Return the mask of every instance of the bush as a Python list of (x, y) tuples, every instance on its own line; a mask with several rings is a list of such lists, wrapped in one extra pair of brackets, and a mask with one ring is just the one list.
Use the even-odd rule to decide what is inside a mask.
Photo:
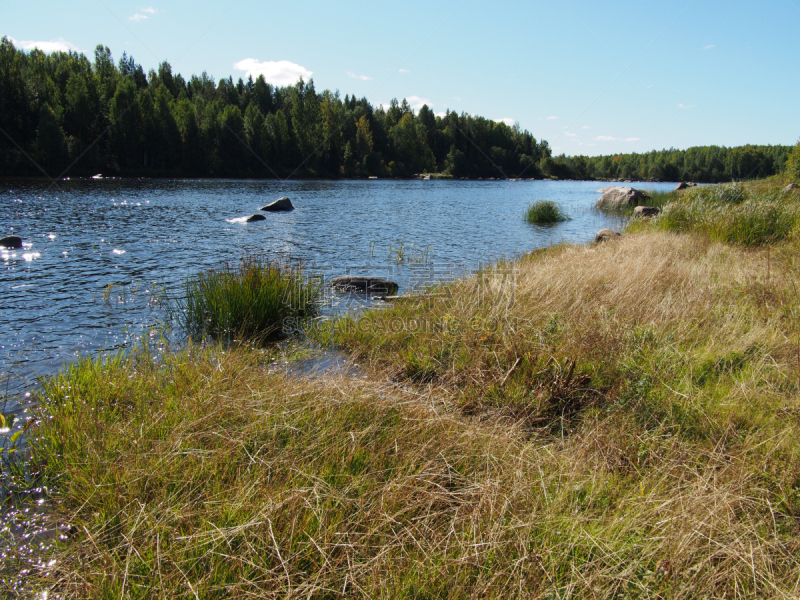
[(800, 183), (800, 142), (794, 148), (789, 157), (786, 168), (788, 176), (793, 182)]
[(189, 277), (185, 285), (185, 297), (174, 302), (178, 321), (190, 337), (196, 340), (208, 337), (215, 340), (264, 342), (284, 336), (284, 322), (288, 319), (305, 319), (317, 313), (323, 286), (308, 277), (302, 263), (288, 260), (276, 261), (257, 256), (245, 257), (237, 266), (227, 263), (219, 270), (211, 270)]
[(540, 200), (529, 206), (526, 215), (526, 221), (537, 224), (550, 224), (566, 220), (569, 218), (562, 210), (556, 202), (548, 200)]

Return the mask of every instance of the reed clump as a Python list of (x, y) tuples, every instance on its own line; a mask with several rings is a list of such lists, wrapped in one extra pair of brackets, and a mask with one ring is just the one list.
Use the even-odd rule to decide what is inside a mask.
[(567, 220), (569, 218), (560, 206), (556, 202), (549, 200), (538, 200), (528, 207), (526, 213), (526, 220), (531, 223), (538, 224), (551, 224)]
[(323, 291), (321, 283), (310, 276), (303, 263), (286, 259), (271, 259), (258, 255), (244, 257), (239, 263), (226, 263), (220, 268), (198, 273), (186, 279), (183, 296), (172, 301), (172, 310), (179, 323), (193, 340), (208, 338), (215, 340), (261, 342), (273, 340), (284, 336), (284, 324), (288, 319), (299, 322), (316, 314)]

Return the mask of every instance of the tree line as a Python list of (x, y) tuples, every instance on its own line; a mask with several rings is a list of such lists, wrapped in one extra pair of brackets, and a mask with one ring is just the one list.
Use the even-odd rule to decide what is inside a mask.
[(768, 177), (783, 172), (793, 146), (770, 146), (746, 145), (737, 147), (703, 146), (680, 150), (673, 149), (643, 153), (620, 154), (590, 157), (586, 156), (565, 156), (547, 157), (542, 160), (541, 169), (545, 175), (561, 179), (596, 180), (607, 180), (690, 181), (706, 183), (716, 183)]
[(271, 86), (262, 76), (234, 82), (232, 76), (216, 81), (205, 72), (186, 80), (166, 62), (148, 73), (125, 53), (116, 65), (107, 46), (97, 46), (93, 61), (77, 52), (21, 51), (3, 37), (0, 54), (0, 175), (62, 174), (67, 168), (73, 176), (97, 173), (144, 176), (281, 177), (292, 175), (331, 177), (385, 176), (406, 177), (422, 172), (441, 173), (457, 177), (540, 176), (539, 163), (551, 155), (548, 144), (525, 131), (478, 116), (450, 112), (436, 116), (427, 105), (414, 112), (406, 101), (393, 100), (388, 108), (371, 106), (368, 99), (315, 89), (313, 80), (286, 87)]
[(98, 45), (92, 62), (83, 53), (17, 50), (9, 39), (0, 41), (0, 175), (87, 175), (98, 173), (134, 176), (207, 177), (358, 177), (373, 176), (407, 177), (426, 172), (455, 177), (513, 177), (575, 179), (615, 179), (714, 182), (770, 176), (784, 169), (791, 146), (704, 147), (607, 156), (553, 156), (548, 143), (519, 128), (478, 116), (449, 112), (436, 116), (427, 105), (414, 112), (406, 101), (393, 100), (388, 108), (371, 106), (368, 99), (315, 89), (313, 80), (283, 87), (272, 86), (263, 77), (233, 80), (232, 76), (216, 81), (205, 72), (186, 80), (165, 61), (148, 73), (125, 53), (116, 64), (108, 47)]

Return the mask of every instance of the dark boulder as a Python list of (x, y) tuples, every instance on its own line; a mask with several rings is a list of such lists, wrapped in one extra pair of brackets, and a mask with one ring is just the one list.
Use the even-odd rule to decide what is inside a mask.
[(269, 212), (290, 211), (294, 209), (294, 207), (288, 197), (283, 197), (261, 208), (260, 210)]
[(634, 210), (633, 217), (649, 217), (656, 216), (660, 213), (660, 209), (656, 207), (644, 206), (637, 206)]
[(0, 247), (11, 249), (19, 249), (23, 247), (21, 238), (17, 236), (11, 236), (3, 237), (0, 241)]
[(398, 284), (383, 278), (362, 276), (341, 276), (333, 279), (329, 282), (330, 287), (338, 291), (353, 292), (351, 291), (393, 295), (397, 293), (398, 289)]
[(681, 182), (677, 184), (677, 185), (674, 189), (674, 191), (679, 191), (687, 189), (690, 187), (686, 182)]
[(246, 222), (250, 222), (261, 221), (266, 220), (266, 216), (259, 214), (254, 214), (246, 218)]

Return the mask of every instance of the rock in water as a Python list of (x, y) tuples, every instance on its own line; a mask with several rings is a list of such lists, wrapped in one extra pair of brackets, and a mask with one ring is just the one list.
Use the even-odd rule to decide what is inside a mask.
[(618, 210), (638, 205), (640, 201), (649, 197), (643, 191), (628, 187), (619, 186), (607, 190), (596, 203), (596, 208), (601, 209)]
[(339, 291), (353, 291), (373, 293), (379, 293), (392, 295), (397, 293), (398, 289), (398, 285), (394, 282), (384, 279), (376, 277), (354, 276), (342, 276), (334, 278), (330, 282), (330, 287)]
[(246, 222), (250, 222), (261, 221), (266, 220), (266, 216), (259, 214), (254, 214), (246, 218)]
[(0, 241), (0, 247), (12, 249), (18, 249), (22, 248), (22, 240), (19, 236), (11, 236), (3, 237)]
[(647, 217), (656, 216), (660, 213), (660, 209), (656, 207), (642, 206), (637, 206), (634, 210), (633, 217)]
[(595, 241), (596, 243), (600, 243), (608, 240), (615, 239), (621, 237), (621, 235), (613, 230), (607, 228), (601, 230), (596, 234)]
[(290, 211), (294, 209), (293, 205), (288, 197), (282, 197), (272, 203), (261, 208), (260, 210), (270, 212), (286, 211)]
[(690, 187), (686, 182), (680, 182), (674, 189), (674, 191), (680, 191), (686, 189)]

